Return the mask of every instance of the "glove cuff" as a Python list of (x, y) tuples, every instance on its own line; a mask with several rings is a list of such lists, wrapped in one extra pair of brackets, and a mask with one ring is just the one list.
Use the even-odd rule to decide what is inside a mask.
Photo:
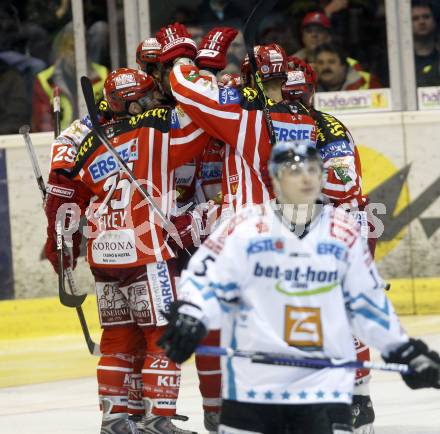
[(196, 319), (203, 323), (203, 324), (208, 331), (209, 327), (209, 319), (199, 307), (191, 303), (186, 302), (182, 301), (182, 304), (178, 307), (177, 311), (178, 313), (187, 315)]
[(186, 57), (192, 59), (194, 59), (197, 53), (197, 48), (195, 42), (191, 38), (185, 37), (180, 37), (166, 44), (162, 49), (162, 53), (160, 57), (161, 63), (165, 63), (173, 61), (177, 58), (182, 57)]

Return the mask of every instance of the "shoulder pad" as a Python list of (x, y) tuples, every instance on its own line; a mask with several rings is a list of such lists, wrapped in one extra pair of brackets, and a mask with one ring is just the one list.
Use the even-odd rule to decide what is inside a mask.
[(337, 140), (349, 140), (346, 127), (335, 117), (329, 114), (317, 111), (313, 114), (317, 125), (317, 135), (318, 147), (330, 142)]
[(171, 120), (167, 119), (171, 113), (170, 108), (164, 107), (160, 107), (158, 108), (150, 109), (138, 115), (133, 116), (127, 121), (131, 128), (144, 127), (151, 127), (156, 128), (164, 132), (168, 131)]
[(261, 102), (259, 97), (258, 99), (258, 91), (255, 89), (250, 87), (246, 87), (242, 89), (240, 94), (241, 98), (240, 104), (243, 109), (248, 110), (260, 110), (263, 108)]
[(82, 167), (89, 155), (93, 153), (100, 144), (100, 142), (93, 132), (90, 132), (83, 140), (80, 145), (77, 151), (77, 154), (74, 161), (74, 167), (72, 173), (72, 177), (78, 173)]

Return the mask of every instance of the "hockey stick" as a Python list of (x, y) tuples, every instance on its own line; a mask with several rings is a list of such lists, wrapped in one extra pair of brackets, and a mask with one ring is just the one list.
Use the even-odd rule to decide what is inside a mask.
[(260, 0), (251, 12), (245, 24), (243, 33), (246, 49), (250, 64), (257, 88), (258, 96), (263, 107), (263, 113), (267, 127), (270, 141), (273, 147), (276, 143), (276, 137), (267, 103), (267, 98), (265, 94), (264, 87), (259, 74), (256, 62), (254, 48), (256, 41), (256, 36), (260, 22), (273, 8), (277, 4), (278, 0)]
[(365, 362), (341, 360), (335, 359), (328, 359), (310, 358), (300, 359), (291, 355), (267, 352), (235, 350), (231, 348), (227, 348), (210, 346), (199, 346), (196, 350), (196, 354), (206, 356), (225, 356), (229, 358), (234, 357), (248, 358), (254, 363), (266, 364), (282, 366), (290, 366), (319, 369), (326, 368), (368, 369), (396, 372), (403, 374), (410, 374), (411, 370), (408, 365), (393, 363), (378, 363), (369, 361)]
[[(71, 261), (73, 262), (73, 256), (63, 240), (62, 229), (61, 224), (57, 224), (56, 228), (57, 238), (58, 262), (59, 270), (58, 274), (59, 278), (59, 291), (63, 294), (68, 296), (71, 294), (76, 294), (79, 292), (75, 283), (71, 267), (64, 268), (64, 251), (68, 250)], [(53, 90), (53, 102), (54, 124), (54, 138), (56, 139), (60, 134), (61, 130), (60, 126), (61, 120), (61, 106), (60, 91), (58, 86), (55, 86)], [(35, 175), (40, 174), (41, 178), (41, 172), (38, 166), (38, 161), (34, 152), (32, 152), (31, 157), (33, 164)], [(68, 294), (65, 288), (65, 279), (64, 272), (67, 276), (70, 290), (70, 294)], [(46, 191), (42, 178), (38, 185), (42, 184), (42, 187), (43, 201), (45, 197)], [(30, 145), (28, 148), (33, 151), (33, 147), (30, 141), (30, 136), (29, 138)], [(76, 306), (72, 306), (68, 305), (68, 307), (79, 307), (84, 300), (82, 300), (80, 304)], [(64, 304), (62, 299), (61, 302)]]
[[(62, 304), (69, 307), (75, 307), (86, 343), (90, 354), (98, 356), (101, 354), (99, 347), (92, 339), (89, 331), (81, 305), (88, 294), (78, 295), (74, 295), (76, 287), (70, 267), (66, 271), (66, 272), (72, 294), (67, 293), (64, 286), (64, 278), (61, 278), (61, 273), (59, 273), (59, 299)], [(34, 174), (44, 202), (46, 195), (46, 189), (38, 162), (29, 133), (30, 129), (26, 124), (20, 128), (19, 133), (23, 135), (27, 150), (29, 154), (33, 168)], [(59, 243), (58, 234), (60, 231), (57, 226), (57, 248)], [(63, 257), (61, 257), (61, 264), (63, 260)], [(58, 222), (60, 226), (62, 224)]]
[(169, 220), (162, 210), (158, 207), (142, 184), (138, 180), (130, 168), (111, 144), (98, 120), (98, 115), (96, 107), (92, 85), (88, 77), (82, 75), (81, 80), (81, 85), (87, 108), (94, 131), (96, 135), (108, 151), (114, 158), (121, 171), (126, 174), (135, 187), (151, 207), (157, 214), (162, 221), (164, 228), (168, 233), (176, 242), (179, 247), (183, 248), (182, 242), (173, 223)]
[[(23, 136), (29, 156), (30, 156), (35, 177), (42, 196), (43, 201), (46, 199), (46, 188), (32, 143), (29, 133), (30, 129), (28, 125), (24, 125), (19, 129), (19, 133)], [(73, 279), (70, 267), (66, 272), (69, 279), (69, 283), (72, 283), (72, 294), (66, 293), (64, 282), (64, 272), (59, 272), (59, 297), (62, 304), (68, 307), (80, 307), (88, 294), (78, 295), (73, 295), (77, 291)], [(59, 259), (63, 252), (63, 243), (59, 236), (61, 222), (57, 222), (57, 247)], [(61, 263), (63, 258), (61, 257)]]
[(60, 134), (61, 112), (61, 108), (60, 91), (58, 86), (55, 86), (53, 90), (53, 101), (54, 123), (54, 132), (55, 140)]

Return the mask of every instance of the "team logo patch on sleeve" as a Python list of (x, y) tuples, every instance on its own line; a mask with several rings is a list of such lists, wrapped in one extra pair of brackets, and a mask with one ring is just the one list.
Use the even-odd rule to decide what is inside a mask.
[(178, 114), (176, 110), (174, 108), (171, 113), (171, 128), (174, 129), (179, 129), (180, 127), (180, 123), (178, 118)]
[(221, 88), (219, 91), (219, 103), (222, 104), (232, 104), (236, 103), (240, 100), (240, 96), (238, 91), (237, 90), (237, 89), (225, 87), (226, 88)]
[(321, 157), (324, 161), (333, 158), (341, 157), (354, 156), (353, 150), (348, 142), (344, 140), (339, 141), (331, 142), (320, 149), (320, 153)]
[(80, 122), (84, 125), (90, 129), (94, 128), (93, 127), (90, 118), (89, 113), (82, 118)]

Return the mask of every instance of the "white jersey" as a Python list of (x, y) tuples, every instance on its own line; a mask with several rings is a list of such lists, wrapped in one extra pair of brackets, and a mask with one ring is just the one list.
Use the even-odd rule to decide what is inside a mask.
[[(385, 353), (409, 340), (401, 327), (392, 306), (384, 294), (384, 282), (379, 276), (367, 247), (362, 243), (357, 223), (343, 211), (327, 205), (310, 226), (305, 236), (298, 236), (287, 228), (269, 204), (246, 209), (221, 225), (205, 242), (190, 261), (188, 269), (183, 272), (180, 285), (180, 298), (198, 305), (204, 311), (207, 328), (215, 328), (220, 321), (222, 346), (243, 350), (284, 353), (302, 358), (311, 357), (355, 360), (356, 356), (352, 335), (356, 335), (366, 343)], [(225, 399), (256, 403), (278, 404), (351, 403), (355, 371), (344, 369), (311, 369), (255, 364), (244, 358), (222, 359), (223, 395)]]

